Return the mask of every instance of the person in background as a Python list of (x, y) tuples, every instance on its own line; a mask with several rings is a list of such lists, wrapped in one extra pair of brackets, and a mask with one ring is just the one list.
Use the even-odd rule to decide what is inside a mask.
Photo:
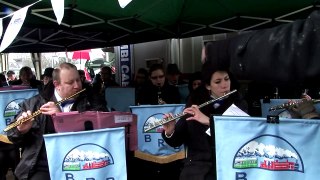
[[(173, 104), (180, 104), (180, 95), (177, 87), (168, 84), (166, 80), (165, 72), (163, 66), (160, 64), (153, 64), (149, 70), (149, 78), (151, 82), (142, 88), (139, 95), (138, 100), (138, 105), (152, 105)], [(172, 180), (178, 179), (182, 162), (179, 160), (164, 164), (156, 163), (138, 159), (133, 164), (139, 167), (143, 170), (141, 171), (135, 171), (132, 179), (152, 179), (156, 180), (165, 179), (174, 179)]]
[(103, 111), (108, 111), (107, 107), (107, 103), (105, 98), (104, 93), (99, 93), (97, 92), (99, 89), (95, 91), (94, 90), (92, 84), (87, 80), (86, 79), (84, 70), (78, 70), (80, 77), (80, 78), (82, 85), (83, 88), (87, 90), (85, 92), (86, 94), (88, 99), (91, 103), (92, 106), (98, 108), (102, 109), (107, 108)]
[(7, 77), (7, 79), (10, 86), (12, 82), (17, 80), (16, 76), (14, 71), (10, 70), (6, 73)]
[(94, 92), (102, 94), (104, 94), (105, 88), (109, 87), (113, 87), (118, 86), (120, 85), (114, 81), (112, 74), (112, 69), (108, 66), (102, 66), (100, 69), (100, 73), (95, 76), (94, 81), (92, 84)]
[(30, 86), (32, 88), (38, 88), (40, 90), (42, 89), (42, 85), (43, 85), (41, 81), (34, 79), (33, 76), (34, 76), (32, 71), (30, 67), (26, 66), (25, 66), (21, 68), (19, 72), (19, 80), (15, 81), (12, 82), (11, 85), (19, 85)]
[(91, 84), (90, 81), (86, 80), (85, 71), (83, 70), (78, 70), (80, 77), (82, 83), (84, 88), (85, 88), (90, 86), (91, 88)]
[(136, 74), (135, 73), (135, 77), (133, 83), (130, 85), (136, 87), (141, 87), (147, 83), (149, 79), (148, 78), (148, 71), (144, 68), (139, 68)]
[(202, 80), (201, 73), (202, 72), (198, 71), (196, 72), (195, 72), (191, 75), (188, 83), (188, 87), (190, 94), (197, 88), (202, 84)]
[(115, 86), (119, 86), (119, 84), (115, 82), (115, 81), (112, 74), (112, 69), (108, 66), (104, 66), (100, 68), (100, 73), (99, 73), (101, 77), (101, 82), (105, 88)]
[(0, 87), (4, 87), (9, 85), (8, 84), (6, 78), (4, 74), (0, 73)]
[(166, 81), (166, 77), (165, 72), (162, 65), (160, 64), (155, 64), (150, 67), (149, 72), (149, 78), (151, 83), (149, 83), (143, 87), (138, 95), (137, 102), (138, 100), (138, 104), (148, 104), (152, 105), (163, 104), (176, 104), (180, 103), (180, 95), (178, 90), (176, 86), (171, 85)]
[(181, 78), (181, 73), (177, 65), (178, 64), (168, 64), (166, 70), (166, 77), (168, 81), (169, 84), (172, 85), (176, 85), (187, 84), (187, 82), (183, 81)]
[(94, 79), (94, 81), (92, 84), (92, 92), (95, 96), (93, 98), (101, 101), (94, 101), (96, 102), (102, 106), (107, 107), (107, 103), (105, 99), (105, 92), (106, 88), (111, 87), (117, 87), (120, 85), (114, 81), (112, 74), (112, 70), (110, 67), (106, 66), (102, 66), (100, 69), (99, 75), (98, 73)]
[(151, 83), (149, 82), (148, 71), (144, 68), (139, 68), (136, 74), (135, 75), (134, 81), (132, 81), (130, 85), (128, 86), (133, 87), (135, 88), (135, 92), (136, 104), (138, 100), (138, 95), (143, 87), (148, 83)]
[(312, 99), (309, 95), (305, 94), (304, 93), (301, 100), (297, 102), (293, 102), (293, 101), (288, 102), (289, 104), (291, 103), (295, 103), (291, 106), (288, 106), (287, 109), (293, 119), (301, 119), (299, 118), (306, 119), (320, 119), (320, 115), (317, 111), (316, 113), (316, 108), (314, 107), (314, 103)]
[(47, 68), (46, 68), (43, 75), (42, 74), (43, 79), (43, 83), (44, 85), (48, 84), (48, 82), (52, 80), (52, 75), (54, 68), (50, 67), (49, 67)]
[[(163, 125), (163, 129), (162, 136), (167, 144), (173, 147), (178, 147), (184, 144), (187, 149), (187, 153), (183, 169), (182, 169), (180, 177), (181, 180), (203, 180), (216, 179), (215, 164), (215, 156), (213, 150), (215, 145), (213, 139), (206, 132), (210, 126), (210, 117), (213, 115), (222, 115), (233, 103), (242, 110), (247, 111), (247, 105), (238, 92), (234, 93), (222, 100), (218, 101), (213, 104), (210, 104), (199, 109), (199, 105), (213, 99), (223, 96), (224, 94), (236, 89), (235, 85), (237, 85), (230, 72), (225, 67), (215, 67), (204, 63), (202, 70), (203, 76), (203, 84), (193, 91), (189, 98), (184, 111), (182, 112), (187, 115), (179, 119), (176, 123), (174, 120)], [(164, 116), (167, 117), (172, 116), (169, 114)]]
[(53, 71), (53, 81), (49, 82), (47, 88), (42, 93), (24, 101), (21, 105), (21, 113), (17, 116), (17, 120), (28, 117), (33, 112), (40, 110), (42, 113), (34, 118), (34, 120), (24, 122), (18, 126), (11, 129), (7, 132), (8, 137), (10, 141), (23, 147), (23, 154), (19, 163), (15, 171), (15, 175), (21, 180), (50, 180), (46, 151), (43, 136), (45, 134), (55, 133), (54, 126), (52, 120), (52, 115), (59, 112), (65, 112), (76, 111), (81, 112), (90, 110), (97, 111), (103, 111), (107, 108), (102, 109), (94, 107), (88, 100), (86, 93), (83, 92), (79, 94), (65, 103), (61, 103), (61, 105), (57, 105), (54, 103), (72, 95), (82, 90), (82, 86), (79, 74), (76, 67), (72, 64), (68, 63), (63, 63), (58, 66), (60, 67)]

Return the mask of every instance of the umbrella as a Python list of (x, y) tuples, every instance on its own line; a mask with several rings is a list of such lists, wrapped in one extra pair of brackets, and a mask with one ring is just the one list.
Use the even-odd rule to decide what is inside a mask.
[[(81, 60), (85, 60), (89, 61), (90, 59), (90, 54), (91, 50), (90, 49), (88, 50), (84, 50), (74, 51), (72, 57), (73, 60), (80, 60), (80, 64), (81, 64)], [(85, 73), (86, 78), (87, 80), (91, 80), (91, 78), (86, 68), (83, 68)]]
[(74, 51), (72, 57), (72, 59), (76, 60), (81, 59), (79, 60), (83, 59), (90, 60), (90, 54), (91, 50), (81, 50), (79, 51)]

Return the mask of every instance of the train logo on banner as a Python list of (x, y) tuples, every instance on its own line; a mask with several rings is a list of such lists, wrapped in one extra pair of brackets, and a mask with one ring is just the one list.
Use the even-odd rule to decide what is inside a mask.
[(281, 137), (272, 135), (262, 135), (251, 140), (244, 144), (237, 152), (234, 158), (233, 163), (233, 169), (243, 169), (256, 168), (268, 170), (273, 171), (295, 171), (304, 173), (304, 168), (302, 159), (299, 154), (296, 150), (288, 141)]
[[(154, 114), (147, 118), (147, 119), (144, 124), (143, 129), (144, 127), (144, 131), (142, 132), (147, 132), (145, 131), (151, 127), (154, 123), (155, 122), (159, 122), (162, 118), (163, 120), (163, 118), (165, 114), (161, 113), (156, 113), (158, 114)], [(163, 127), (161, 126), (158, 127), (147, 131), (149, 132), (147, 133), (161, 133), (163, 131)]]
[(70, 151), (68, 152), (63, 161), (62, 167), (62, 171), (79, 171), (97, 169), (103, 168), (107, 166), (115, 164), (112, 156), (109, 152), (109, 151), (104, 148), (103, 147), (96, 144), (86, 143), (88, 144), (84, 144), (77, 146)]
[(12, 101), (7, 104), (4, 110), (4, 115), (3, 115), (5, 119), (6, 123), (7, 126), (10, 122), (11, 120), (11, 116), (12, 118), (21, 112), (21, 108), (19, 104), (23, 102), (26, 99), (20, 98), (18, 99), (16, 99)]

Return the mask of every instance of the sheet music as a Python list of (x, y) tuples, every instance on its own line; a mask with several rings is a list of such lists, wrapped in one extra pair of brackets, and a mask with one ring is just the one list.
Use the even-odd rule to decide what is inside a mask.
[(249, 116), (248, 114), (236, 106), (236, 105), (233, 104), (221, 115), (226, 116)]
[[(226, 116), (249, 116), (248, 114), (236, 106), (236, 105), (233, 104), (221, 115)], [(210, 129), (209, 127), (206, 131), (206, 135), (207, 133), (210, 137), (211, 136)]]

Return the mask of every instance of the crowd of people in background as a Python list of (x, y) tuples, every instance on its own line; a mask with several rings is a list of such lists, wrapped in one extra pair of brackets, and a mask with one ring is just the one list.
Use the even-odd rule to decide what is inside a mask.
[[(248, 113), (248, 104), (240, 91), (232, 95), (225, 100), (219, 101), (212, 106), (199, 109), (198, 105), (212, 99), (220, 97), (234, 89), (239, 89), (239, 84), (227, 68), (213, 66), (210, 61), (203, 62), (202, 70), (190, 74), (184, 78), (177, 64), (169, 64), (165, 67), (161, 64), (154, 64), (147, 68), (139, 68), (136, 72), (132, 81), (128, 86), (135, 87), (136, 105), (152, 105), (175, 104), (181, 103), (181, 96), (178, 87), (184, 85), (189, 89), (184, 113), (189, 115), (175, 123), (174, 121), (164, 124), (162, 136), (166, 143), (173, 147), (184, 145), (188, 148), (186, 161), (179, 160), (165, 164), (159, 164), (138, 159), (130, 155), (128, 164), (128, 179), (180, 179), (214, 179), (216, 175), (214, 171), (214, 156), (212, 150), (215, 143), (203, 133), (209, 126), (209, 118), (212, 114), (221, 115), (231, 104), (235, 104), (244, 111)], [(15, 129), (8, 132), (8, 136), (13, 142), (23, 140), (23, 134), (31, 133), (36, 141), (23, 148), (25, 154), (22, 159), (17, 158), (19, 151), (17, 146), (0, 144), (0, 160), (11, 158), (12, 163), (5, 166), (0, 166), (0, 180), (5, 179), (5, 174), (10, 167), (16, 171), (15, 175), (20, 179), (50, 179), (42, 135), (54, 132), (50, 116), (57, 112), (66, 112), (74, 110), (83, 111), (94, 109), (100, 111), (110, 111), (114, 109), (108, 109), (105, 94), (106, 88), (119, 87), (111, 68), (107, 66), (102, 66), (99, 73), (95, 75), (92, 82), (86, 79), (84, 70), (77, 70), (75, 66), (69, 63), (63, 63), (57, 68), (46, 68), (38, 81), (30, 67), (25, 66), (20, 69), (18, 78), (12, 70), (0, 73), (1, 87), (18, 85), (39, 89), (39, 95), (24, 102), (22, 113), (19, 118), (25, 117), (35, 110), (40, 109), (43, 115), (39, 116), (35, 121), (39, 124), (38, 129), (31, 128), (32, 122), (21, 124)], [(289, 109), (295, 118), (320, 118), (310, 99), (304, 99), (303, 103)], [(87, 90), (76, 98), (69, 108), (57, 107), (52, 102), (68, 96), (83, 88)], [(133, 171), (135, 165), (143, 169), (144, 173), (140, 171)], [(29, 167), (31, 160), (37, 163)], [(41, 124), (42, 119), (46, 119), (46, 124)], [(37, 154), (30, 153), (36, 149)], [(4, 153), (12, 155), (6, 157)]]
[[(181, 103), (181, 97), (177, 86), (186, 84), (191, 92), (201, 84), (201, 73), (192, 74), (190, 80), (181, 78), (181, 72), (176, 64), (168, 64), (166, 67), (161, 64), (153, 64), (149, 69), (143, 68), (139, 68), (136, 72), (132, 81), (128, 86), (135, 88), (136, 105), (144, 105), (149, 104), (153, 105), (164, 104), (177, 104)], [(66, 79), (64, 76), (76, 77), (73, 71), (74, 66), (64, 62), (58, 69), (49, 67), (44, 70), (39, 79), (36, 78), (35, 74), (30, 67), (25, 66), (20, 69), (18, 77), (12, 69), (6, 72), (0, 73), (1, 87), (18, 86), (24, 86), (30, 88), (34, 88), (39, 90), (39, 94), (36, 98), (44, 99), (42, 104), (27, 105), (33, 109), (23, 109), (24, 114), (21, 116), (27, 116), (29, 111), (31, 112), (38, 108), (44, 108), (44, 112), (50, 108), (55, 110), (49, 112), (64, 111), (62, 107), (55, 109), (49, 103), (53, 96), (58, 89), (64, 87), (61, 81)], [(111, 111), (114, 109), (108, 109), (105, 97), (105, 89), (111, 87), (119, 87), (111, 68), (107, 66), (102, 66), (99, 73), (95, 75), (92, 81), (86, 80), (84, 70), (77, 70), (80, 85), (75, 81), (77, 87), (86, 89), (85, 94), (86, 98), (94, 109), (99, 109), (105, 111)], [(41, 148), (40, 153), (34, 157), (37, 162), (34, 167), (30, 166), (28, 171), (20, 170), (28, 161), (16, 157), (19, 155), (19, 147), (12, 145), (5, 145), (1, 143), (0, 149), (1, 153), (12, 154), (10, 161), (15, 163), (0, 167), (2, 173), (0, 179), (2, 180), (8, 169), (11, 168), (13, 172), (20, 160), (20, 164), (18, 167), (19, 173), (14, 174), (20, 179), (27, 177), (30, 179), (48, 179), (48, 174), (43, 146), (35, 147), (36, 144), (29, 146), (34, 149)], [(178, 179), (183, 164), (182, 161), (178, 161), (162, 165), (141, 160), (135, 159), (133, 161), (148, 169), (148, 173), (144, 173), (146, 178), (151, 178), (158, 177), (158, 179), (165, 178), (171, 178)], [(132, 173), (133, 167), (128, 166), (129, 177), (138, 177), (142, 174)], [(30, 127), (27, 124), (26, 127), (22, 126), (18, 127), (20, 132), (27, 133)], [(10, 137), (16, 137), (11, 140), (15, 141), (18, 134), (14, 131), (8, 133)], [(48, 130), (47, 126), (44, 134), (54, 132), (51, 125)], [(61, 70), (72, 74), (61, 76)], [(44, 115), (45, 120), (49, 122), (51, 121)], [(56, 80), (60, 80), (61, 85), (57, 84)], [(36, 142), (41, 142), (41, 138), (33, 137), (40, 140)], [(8, 157), (0, 156), (1, 160)], [(27, 101), (24, 103), (32, 103)]]

